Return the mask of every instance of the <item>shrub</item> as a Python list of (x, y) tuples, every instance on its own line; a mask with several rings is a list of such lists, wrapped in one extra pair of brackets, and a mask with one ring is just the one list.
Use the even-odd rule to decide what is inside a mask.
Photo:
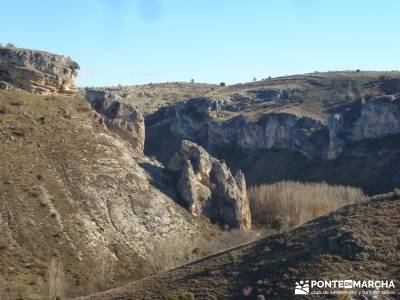
[(199, 247), (200, 256), (203, 256), (218, 252), (225, 249), (237, 246), (241, 244), (245, 244), (259, 239), (259, 233), (255, 231), (239, 230), (228, 230), (230, 231), (225, 231), (218, 235), (219, 236), (214, 237), (207, 242), (201, 244)]
[(7, 42), (6, 47), (12, 48), (15, 48), (16, 46), (12, 43), (8, 43)]
[(248, 193), (253, 224), (263, 225), (271, 227), (279, 231), (300, 225), (310, 220), (346, 205), (353, 203), (366, 197), (361, 190), (362, 189), (343, 186), (331, 186), (325, 183), (304, 183), (288, 181), (284, 181), (275, 184), (258, 186), (250, 188)]
[(79, 64), (74, 61), (71, 61), (71, 65), (70, 63), (71, 68), (73, 71), (78, 70), (80, 70), (80, 68)]
[(234, 263), (237, 263), (240, 257), (240, 253), (237, 251), (230, 251), (228, 254), (229, 259)]
[(398, 198), (400, 198), (400, 188), (398, 187), (396, 188), (394, 188), (393, 192), (395, 197)]
[(0, 250), (4, 250), (7, 249), (8, 245), (7, 241), (2, 237), (0, 237)]
[(222, 85), (222, 87), (226, 85), (225, 82), (221, 82), (220, 85), (221, 87)]
[(92, 110), (89, 104), (85, 102), (82, 102), (77, 105), (76, 110), (78, 112), (88, 112), (92, 111)]
[(177, 291), (179, 292), (175, 292), (168, 296), (168, 300), (195, 300), (195, 297), (193, 293), (185, 291)]
[(286, 229), (288, 225), (287, 218), (283, 217), (279, 217), (271, 221), (271, 228), (277, 230), (279, 232), (280, 232)]

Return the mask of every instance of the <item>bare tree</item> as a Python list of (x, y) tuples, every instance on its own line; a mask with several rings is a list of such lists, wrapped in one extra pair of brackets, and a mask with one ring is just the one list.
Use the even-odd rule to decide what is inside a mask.
[(48, 275), (47, 273), (48, 279), (48, 288), (49, 298), (50, 300), (61, 299), (62, 296), (63, 298), (64, 292), (64, 273), (62, 265), (56, 258), (52, 258), (48, 267)]
[(199, 247), (200, 241), (194, 238), (190, 240), (183, 240), (178, 238), (164, 239), (159, 238), (153, 242), (152, 241), (153, 249), (150, 254), (152, 255), (151, 260), (154, 271), (165, 271), (186, 263), (198, 258), (198, 254), (195, 250)]
[(114, 258), (106, 251), (99, 251), (95, 259), (95, 265), (91, 279), (88, 285), (88, 289), (90, 289), (92, 293), (103, 291), (109, 288), (111, 284), (113, 278), (114, 270)]

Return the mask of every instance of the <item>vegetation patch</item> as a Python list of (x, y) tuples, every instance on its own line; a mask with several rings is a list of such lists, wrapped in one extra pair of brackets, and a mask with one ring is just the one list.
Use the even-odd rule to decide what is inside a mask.
[(344, 186), (332, 186), (325, 183), (305, 183), (289, 181), (283, 181), (275, 184), (255, 186), (249, 189), (249, 198), (253, 224), (268, 226), (278, 231), (294, 227), (344, 206), (355, 202), (366, 197), (361, 190), (362, 189)]

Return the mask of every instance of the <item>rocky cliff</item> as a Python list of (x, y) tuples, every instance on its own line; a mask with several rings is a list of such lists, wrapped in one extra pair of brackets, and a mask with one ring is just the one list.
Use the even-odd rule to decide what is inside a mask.
[[(231, 174), (227, 166), (211, 156), (201, 147), (188, 141), (182, 141), (179, 151), (174, 155), (169, 163), (170, 171), (179, 172), (177, 188), (180, 195), (184, 200), (186, 206), (192, 214), (199, 217), (206, 216), (214, 222), (234, 228), (251, 229), (251, 220), (244, 176), (240, 171), (236, 177)], [(128, 140), (133, 148), (142, 152), (144, 147), (145, 135), (144, 119), (138, 109), (127, 103), (119, 96), (100, 89), (85, 89), (85, 95), (87, 100), (96, 111), (101, 114), (100, 120), (111, 130), (120, 135), (124, 140)], [(204, 99), (198, 109), (203, 110), (197, 113), (202, 114), (208, 111), (208, 100)], [(178, 130), (182, 130), (184, 126), (177, 127)], [(193, 125), (194, 130), (198, 129)], [(180, 118), (177, 122), (181, 122)]]
[(328, 123), (330, 138), (330, 144), (328, 156), (329, 159), (337, 158), (350, 143), (364, 139), (375, 138), (400, 132), (400, 94), (395, 95), (389, 95), (364, 99), (348, 104), (336, 108), (329, 111), (329, 119)]
[(199, 99), (192, 99), (180, 102), (170, 107), (163, 109), (147, 118), (149, 136), (151, 140), (153, 131), (160, 131), (163, 126), (165, 131), (169, 131), (174, 136), (195, 141), (213, 151), (213, 148), (229, 146), (238, 148), (245, 151), (255, 151), (265, 149), (288, 149), (300, 152), (310, 158), (320, 158), (325, 156), (329, 142), (327, 125), (323, 119), (311, 114), (302, 114), (291, 110), (266, 113), (256, 119), (252, 119), (242, 114), (226, 120), (220, 120), (213, 118), (212, 114), (224, 111), (225, 107), (221, 101), (204, 98)]
[(85, 92), (86, 98), (93, 108), (104, 117), (102, 120), (110, 129), (115, 131), (125, 139), (129, 141), (134, 149), (138, 149), (142, 152), (144, 148), (145, 136), (145, 131), (144, 118), (139, 110), (131, 105), (120, 101), (120, 97), (111, 94), (104, 90), (90, 89), (86, 89)]
[(75, 87), (74, 80), (80, 65), (66, 57), (41, 51), (37, 51), (12, 47), (0, 47), (0, 81), (4, 81), (9, 85), (28, 91), (41, 94), (58, 93), (70, 93), (74, 91)]
[(150, 132), (153, 126), (159, 130), (160, 123), (167, 124), (166, 130), (179, 137), (196, 141), (210, 149), (217, 147), (233, 146), (245, 151), (255, 151), (265, 149), (281, 149), (298, 151), (310, 159), (321, 158), (333, 159), (338, 157), (343, 151), (346, 146), (353, 142), (368, 138), (374, 138), (400, 132), (399, 95), (393, 95), (372, 97), (347, 103), (328, 110), (328, 121), (310, 114), (304, 114), (288, 111), (267, 112), (254, 121), (242, 114), (225, 121), (219, 121), (212, 118), (212, 113), (225, 109), (222, 103), (212, 99), (192, 99), (183, 101), (152, 116), (148, 117), (149, 128)]
[(245, 180), (243, 173), (239, 171), (234, 177), (225, 163), (218, 160), (208, 154), (203, 148), (192, 142), (183, 140), (179, 150), (173, 157), (170, 162), (168, 168), (172, 171), (178, 173), (177, 190), (191, 213), (196, 216), (204, 216), (223, 225), (227, 225), (231, 228), (247, 229), (251, 229), (251, 218)]

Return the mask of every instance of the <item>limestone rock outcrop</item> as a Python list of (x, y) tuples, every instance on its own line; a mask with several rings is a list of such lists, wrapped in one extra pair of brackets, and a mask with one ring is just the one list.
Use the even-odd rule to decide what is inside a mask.
[(18, 88), (28, 91), (41, 94), (58, 93), (73, 93), (75, 89), (75, 77), (80, 66), (69, 58), (63, 56), (40, 51), (10, 47), (0, 47), (0, 80), (8, 83)]
[(228, 145), (234, 145), (243, 150), (252, 151), (262, 149), (273, 149), (271, 148), (296, 150), (311, 158), (321, 156), (323, 151), (315, 141), (318, 134), (322, 131), (326, 130), (326, 124), (319, 119), (294, 113), (281, 112), (275, 113), (267, 113), (259, 119), (255, 121), (250, 121), (241, 115), (227, 122), (210, 122), (208, 129), (208, 141), (210, 145), (215, 145), (219, 146)]
[(224, 162), (220, 161), (208, 154), (205, 149), (190, 141), (183, 140), (180, 149), (172, 158), (169, 164), (168, 168), (172, 171), (176, 172), (178, 177), (177, 184), (177, 190), (191, 213), (196, 216), (205, 216), (209, 218), (213, 221), (234, 228), (247, 229), (251, 229), (251, 218), (246, 189), (246, 182), (243, 174), (240, 170), (234, 177)]
[(225, 106), (224, 101), (205, 98), (196, 98), (177, 103), (147, 117), (146, 122), (146, 128), (149, 132), (149, 137), (152, 138), (152, 131), (159, 131), (162, 125), (174, 135), (180, 138), (194, 141), (204, 146), (209, 150), (215, 147), (235, 147), (247, 151), (277, 148), (299, 151), (309, 158), (320, 158), (326, 155), (326, 151), (329, 145), (328, 129), (325, 121), (315, 116), (288, 111), (268, 112), (258, 118), (250, 119), (242, 114), (227, 120), (220, 120), (212, 118), (211, 114), (223, 111)]
[(143, 152), (145, 137), (145, 130), (144, 119), (140, 111), (133, 106), (120, 101), (116, 96), (109, 93), (107, 91), (94, 89), (86, 89), (85, 92), (87, 100), (96, 111), (104, 116), (104, 122), (110, 129), (115, 131), (125, 139), (129, 141), (133, 147)]
[(364, 99), (350, 103), (330, 111), (328, 121), (330, 136), (330, 145), (328, 155), (328, 159), (334, 159), (340, 154), (349, 143), (368, 138), (374, 138), (390, 134), (400, 133), (400, 95), (387, 95), (368, 99)]
[[(372, 96), (346, 103), (326, 110), (327, 116), (327, 121), (311, 114), (305, 114), (293, 111), (275, 111), (267, 112), (256, 119), (250, 119), (243, 114), (226, 120), (218, 120), (212, 117), (212, 114), (224, 110), (224, 103), (218, 100), (202, 98), (183, 101), (163, 109), (147, 118), (149, 137), (152, 138), (152, 131), (157, 130), (162, 126), (178, 139), (186, 139), (194, 141), (208, 149), (211, 153), (219, 147), (232, 147), (251, 152), (266, 149), (282, 149), (298, 151), (310, 159), (336, 159), (350, 143), (368, 138), (375, 138), (390, 134), (400, 133), (400, 94)], [(389, 81), (386, 85), (390, 87), (390, 91), (395, 90), (397, 81)]]

